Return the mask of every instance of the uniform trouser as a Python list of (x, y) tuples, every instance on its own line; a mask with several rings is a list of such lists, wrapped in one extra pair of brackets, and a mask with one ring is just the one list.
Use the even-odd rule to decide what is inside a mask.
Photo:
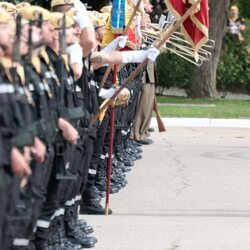
[[(125, 130), (128, 129), (127, 126), (126, 126), (129, 115), (129, 107), (128, 105), (126, 106), (116, 106), (115, 111), (115, 120), (113, 148), (114, 149), (113, 152), (115, 153), (121, 150), (122, 146), (122, 132), (123, 134)], [(105, 135), (103, 147), (103, 151), (102, 155), (105, 156), (105, 154), (108, 158), (108, 151), (110, 143), (110, 121), (108, 118), (107, 124), (106, 137)], [(103, 168), (104, 167), (107, 165), (103, 164)], [(101, 170), (104, 171), (106, 171), (106, 169)]]
[(4, 221), (5, 215), (6, 215), (7, 199), (11, 198), (9, 196), (9, 194), (10, 194), (8, 189), (10, 181), (10, 177), (7, 175), (3, 169), (0, 169), (0, 249), (4, 249), (3, 242)]
[(153, 84), (144, 84), (143, 87), (139, 100), (139, 101), (136, 112), (135, 121), (133, 125), (131, 137), (132, 139), (139, 140), (148, 138), (149, 136), (148, 127), (149, 129), (153, 109), (155, 93), (155, 85)]
[[(45, 162), (41, 164), (36, 164), (33, 172), (34, 174), (32, 179), (31, 180), (31, 187), (30, 185), (31, 190), (34, 189), (33, 191), (34, 197), (33, 195), (34, 200), (32, 217), (31, 222), (29, 228), (30, 233), (35, 232), (37, 228), (37, 224), (38, 220), (41, 215), (43, 202), (45, 201), (46, 194), (47, 192), (47, 188), (51, 174), (53, 165), (54, 157), (54, 149), (51, 143), (50, 145), (47, 145), (47, 151), (46, 155)], [(29, 192), (29, 190), (26, 191)]]
[[(64, 204), (68, 198), (64, 196), (68, 183), (74, 180), (58, 180), (56, 177), (60, 170), (65, 168), (67, 160), (68, 160), (66, 152), (66, 144), (58, 141), (54, 145), (55, 154), (52, 166), (52, 169), (50, 177), (48, 181), (46, 197), (43, 203), (41, 213), (38, 221), (37, 222), (36, 243), (38, 246), (46, 242), (49, 237), (51, 228), (51, 224), (56, 218), (64, 215)], [(61, 147), (58, 145), (64, 145)]]
[[(8, 243), (9, 244), (17, 247), (26, 246), (29, 244), (30, 240), (34, 239), (34, 233), (36, 228), (36, 224), (41, 212), (42, 204), (45, 198), (46, 188), (47, 188), (48, 176), (50, 175), (54, 154), (51, 145), (47, 145), (47, 153), (46, 157), (45, 162), (40, 164), (33, 162), (31, 163), (32, 173), (27, 185), (22, 189), (18, 188), (19, 183), (16, 176), (13, 178), (14, 182), (14, 186), (16, 186), (17, 191), (15, 199), (17, 204), (14, 204), (14, 209), (17, 213), (17, 216), (9, 216), (13, 218), (9, 222), (8, 220), (6, 227), (10, 232), (7, 237)], [(23, 206), (22, 211), (18, 211), (18, 207)]]
[(105, 155), (103, 153), (103, 148), (106, 135), (109, 124), (109, 114), (110, 113), (106, 112), (105, 116), (97, 131), (97, 137), (94, 141), (93, 146), (93, 154), (92, 154), (90, 166), (88, 174), (88, 185), (92, 185), (94, 184), (96, 179), (97, 171), (101, 171), (100, 168), (100, 160), (103, 158), (105, 158)]
[(29, 242), (29, 238), (27, 234), (27, 230), (23, 230), (28, 228), (31, 219), (33, 202), (27, 196), (27, 201), (21, 201), (20, 196), (21, 196), (20, 189), (20, 178), (16, 176), (8, 176), (8, 182), (7, 186), (8, 194), (8, 199), (7, 203), (5, 216), (4, 220), (3, 243), (3, 249), (7, 250), (11, 249), (13, 245), (20, 246), (28, 246)]
[(67, 197), (67, 201), (71, 200), (69, 199), (74, 199), (76, 195), (80, 192), (82, 173), (88, 172), (87, 171), (87, 167), (85, 163), (85, 157), (87, 149), (88, 135), (84, 135), (84, 137), (81, 137), (77, 144), (72, 146), (72, 150), (70, 155), (69, 166), (69, 171), (78, 177), (75, 181), (68, 182), (68, 189), (66, 190), (65, 197)]
[[(96, 144), (94, 145), (98, 146), (98, 149), (94, 148), (96, 149), (93, 150), (99, 153), (94, 156), (96, 156), (97, 168), (97, 173), (94, 180), (94, 176), (92, 180), (93, 181), (87, 182), (89, 183), (93, 183), (92, 186), (95, 183), (98, 183), (103, 180), (103, 176), (104, 178), (107, 174), (107, 158), (109, 157), (110, 133), (110, 114), (107, 110), (105, 117), (105, 120), (103, 120), (102, 127), (98, 133), (96, 134), (101, 134), (101, 143), (96, 142)], [(116, 127), (115, 130), (116, 132)]]
[[(61, 217), (63, 216), (65, 221), (68, 221), (73, 218), (72, 210), (75, 205), (76, 201), (80, 200), (79, 195), (82, 186), (86, 186), (87, 181), (89, 161), (88, 157), (89, 143), (89, 138), (88, 135), (85, 139), (81, 138), (76, 145), (71, 147), (69, 158), (65, 158), (65, 154), (57, 154), (55, 157), (54, 166), (48, 187), (48, 193), (45, 201), (43, 205), (43, 209), (42, 216), (39, 220), (41, 222), (39, 227), (37, 231), (37, 243), (46, 241), (51, 232), (51, 224), (56, 225), (60, 225), (55, 221), (61, 221)], [(70, 180), (57, 180), (56, 176), (58, 172), (58, 166), (65, 167), (67, 161), (69, 161), (69, 171), (76, 176), (76, 179)], [(76, 212), (75, 208), (73, 212)]]
[[(121, 145), (122, 141), (121, 139), (122, 135), (122, 132), (124, 129), (126, 118), (128, 115), (127, 111), (126, 113), (127, 106), (118, 106), (117, 108), (116, 106), (115, 119), (115, 127), (114, 136), (114, 140), (113, 144), (114, 152), (116, 152)], [(109, 138), (109, 134), (108, 132), (108, 136)]]
[(87, 170), (87, 172), (83, 173), (82, 176), (82, 184), (81, 188), (82, 202), (83, 202), (83, 204), (86, 199), (86, 193), (88, 190), (93, 184), (93, 180), (89, 180), (91, 181), (88, 183), (88, 179), (90, 175), (89, 172), (92, 159), (93, 152), (94, 148), (94, 142), (96, 138), (90, 137), (89, 136), (87, 144), (87, 148), (85, 158), (84, 164), (86, 164)]
[(134, 121), (136, 112), (136, 111), (138, 104), (139, 97), (141, 92), (141, 82), (137, 81), (138, 82), (133, 82), (130, 87), (133, 93), (131, 100), (129, 104), (129, 114), (130, 114), (127, 121), (127, 126), (129, 126), (129, 128)]
[(139, 84), (138, 87), (135, 82), (134, 82), (130, 84), (128, 88), (130, 89), (131, 95), (128, 105), (119, 107), (117, 107), (116, 118), (115, 122), (116, 120), (115, 126), (116, 128), (114, 140), (114, 150), (115, 152), (122, 151), (120, 150), (124, 147), (123, 143), (129, 136), (131, 128), (131, 124), (132, 124), (134, 119), (136, 107), (138, 100), (138, 99), (140, 88)]
[(77, 218), (77, 209), (81, 199), (81, 191), (85, 188), (87, 181), (89, 165), (89, 152), (91, 145), (88, 134), (84, 134), (86, 135), (82, 135), (80, 140), (77, 145), (73, 146), (69, 169), (73, 173), (77, 175), (77, 180), (68, 184), (70, 184), (67, 194), (68, 199), (67, 200), (65, 204), (65, 211), (64, 220), (66, 223)]

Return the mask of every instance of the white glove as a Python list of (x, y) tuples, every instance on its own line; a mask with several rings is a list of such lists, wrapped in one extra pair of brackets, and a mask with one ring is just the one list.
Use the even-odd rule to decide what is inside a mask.
[(86, 6), (79, 0), (75, 0), (74, 3), (74, 9), (80, 12), (87, 12)]
[(99, 96), (102, 98), (111, 98), (114, 94), (116, 91), (116, 89), (115, 88), (111, 88), (107, 89), (102, 88), (100, 91)]
[(88, 15), (85, 5), (80, 1), (79, 0), (75, 0), (74, 5), (74, 9), (76, 10), (76, 14), (74, 18), (74, 20), (79, 26), (81, 30), (85, 28), (88, 28), (93, 27), (92, 23)]
[(109, 44), (104, 48), (103, 47), (102, 51), (107, 52), (115, 51), (118, 47), (118, 45), (120, 49), (124, 48), (126, 45), (127, 40), (127, 36), (120, 36), (115, 39)]
[(139, 63), (143, 61), (147, 58), (147, 52), (143, 50), (139, 50), (141, 51), (123, 51), (121, 52), (122, 56), (122, 62), (123, 64), (130, 63)]
[(125, 36), (121, 36), (117, 37), (118, 39), (118, 45), (120, 49), (122, 49), (126, 46), (127, 38), (129, 37)]
[(152, 61), (154, 62), (158, 56), (160, 52), (158, 49), (154, 48), (151, 48), (147, 50), (147, 58)]
[(159, 50), (155, 48), (151, 48), (147, 50), (131, 51), (125, 51), (121, 52), (122, 56), (122, 63), (126, 64), (127, 63), (140, 63), (144, 61), (146, 59), (148, 59), (154, 62), (159, 54)]

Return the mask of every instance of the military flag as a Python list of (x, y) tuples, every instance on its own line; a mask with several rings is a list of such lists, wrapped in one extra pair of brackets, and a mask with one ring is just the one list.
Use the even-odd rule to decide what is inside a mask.
[[(199, 49), (205, 44), (206, 44), (209, 38), (209, 23), (208, 4), (208, 0), (202, 0), (198, 6), (189, 17), (185, 20), (181, 26), (181, 31), (186, 39), (192, 46), (195, 52), (195, 57), (197, 57)], [(165, 0), (166, 4), (168, 8), (175, 16), (179, 21), (185, 13), (197, 0)]]
[(126, 24), (126, 0), (114, 0), (113, 3), (111, 17), (111, 25), (112, 33), (117, 34), (122, 34), (125, 26)]

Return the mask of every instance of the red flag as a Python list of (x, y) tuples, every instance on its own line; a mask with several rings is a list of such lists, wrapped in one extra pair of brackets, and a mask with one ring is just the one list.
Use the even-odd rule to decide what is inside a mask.
[[(208, 2), (208, 0), (202, 0), (198, 7), (195, 10), (193, 14), (188, 17), (181, 27), (181, 30), (186, 40), (190, 42), (196, 54), (199, 50), (208, 40), (209, 34), (208, 35), (209, 25)], [(196, 0), (165, 0), (168, 8), (175, 16), (178, 21), (184, 15), (188, 8), (196, 2)]]

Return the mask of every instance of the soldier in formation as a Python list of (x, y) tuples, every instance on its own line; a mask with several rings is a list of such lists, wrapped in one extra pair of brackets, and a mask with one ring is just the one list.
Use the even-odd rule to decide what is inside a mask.
[[(155, 60), (160, 52), (153, 48), (140, 50), (143, 41), (139, 31), (138, 21), (144, 14), (144, 10), (140, 9), (127, 35), (115, 38), (110, 29), (110, 18), (111, 6), (104, 7), (100, 12), (88, 11), (80, 0), (51, 0), (51, 11), (38, 6), (33, 6), (25, 2), (15, 5), (5, 2), (0, 2), (0, 159), (0, 249), (45, 250), (68, 250), (93, 248), (98, 240), (90, 234), (95, 230), (86, 221), (78, 218), (78, 214), (105, 214), (101, 202), (105, 194), (107, 182), (107, 158), (112, 157), (113, 161), (110, 193), (116, 193), (127, 185), (126, 173), (132, 169), (134, 162), (142, 157), (140, 144), (131, 139), (131, 129), (134, 122), (142, 85), (142, 71), (116, 99), (114, 142), (114, 151), (112, 156), (108, 155), (110, 127), (110, 108), (100, 114), (98, 120), (93, 123), (91, 119), (99, 113), (99, 109), (134, 70), (139, 63), (146, 59)], [(106, 80), (102, 81), (109, 64), (119, 64), (118, 76), (114, 76), (112, 70)], [(134, 7), (133, 1), (128, 1), (127, 12), (130, 17)], [(112, 215), (112, 209), (107, 212)]]

